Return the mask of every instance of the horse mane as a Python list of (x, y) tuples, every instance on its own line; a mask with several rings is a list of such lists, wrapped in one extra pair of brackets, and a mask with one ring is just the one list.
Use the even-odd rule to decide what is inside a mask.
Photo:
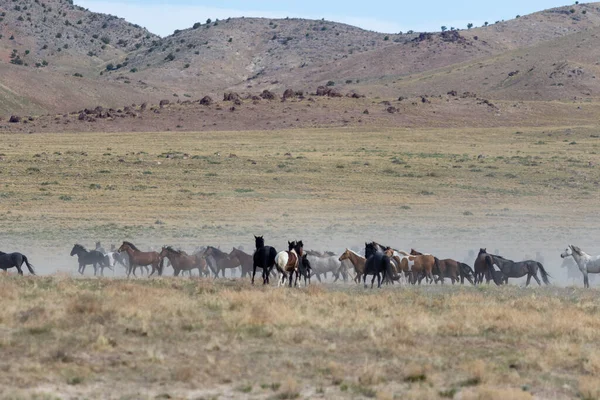
[(212, 246), (208, 246), (207, 249), (212, 249), (217, 255), (222, 256), (228, 256), (227, 254), (219, 249)]
[(8, 254), (3, 252), (1, 251), (0, 251), (0, 255), (5, 255)]
[(583, 256), (583, 252), (582, 251), (578, 246), (572, 245), (571, 246), (572, 250), (580, 256)]
[(166, 249), (169, 251), (178, 255), (186, 255), (186, 253), (185, 252), (181, 250), (177, 250), (175, 249), (171, 246), (167, 246)]
[(86, 247), (80, 244), (75, 244), (74, 247), (77, 247), (82, 249), (87, 252), (89, 251), (85, 248)]
[(140, 252), (141, 252), (134, 244), (128, 241), (124, 241), (123, 243), (124, 245), (128, 245), (130, 247), (134, 250)]

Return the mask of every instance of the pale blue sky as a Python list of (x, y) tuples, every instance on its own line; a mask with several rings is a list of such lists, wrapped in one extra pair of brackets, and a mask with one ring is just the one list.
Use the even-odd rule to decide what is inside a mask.
[(388, 33), (411, 30), (418, 31), (438, 31), (443, 24), (448, 27), (465, 28), (469, 21), (476, 25), (514, 18), (518, 14), (523, 15), (549, 8), (561, 6), (574, 3), (562, 0), (469, 0), (457, 1), (441, 0), (419, 1), (357, 1), (323, 0), (281, 1), (269, 0), (253, 1), (215, 0), (209, 1), (173, 0), (168, 1), (152, 0), (75, 0), (75, 4), (88, 8), (92, 11), (113, 14), (145, 27), (154, 33), (164, 36), (171, 34), (174, 30), (188, 28), (195, 22), (204, 22), (207, 18), (248, 17), (258, 17), (277, 18), (294, 17), (329, 20), (347, 23), (371, 30)]

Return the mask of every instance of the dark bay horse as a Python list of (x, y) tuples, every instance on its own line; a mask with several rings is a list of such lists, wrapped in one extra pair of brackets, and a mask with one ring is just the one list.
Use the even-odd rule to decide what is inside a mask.
[(508, 278), (520, 278), (527, 275), (526, 287), (530, 284), (531, 276), (535, 279), (540, 287), (541, 283), (537, 275), (539, 270), (543, 281), (546, 285), (550, 284), (549, 279), (550, 275), (545, 270), (542, 264), (533, 260), (529, 260), (518, 262), (506, 259), (498, 255), (490, 255), (486, 259), (487, 266), (493, 274), (494, 271), (493, 264), (498, 266), (503, 275), (503, 283), (508, 284)]
[[(222, 272), (223, 277), (225, 277), (225, 270), (230, 269), (237, 268), (240, 264), (240, 260), (236, 257), (231, 257), (226, 253), (212, 246), (208, 246), (203, 254), (211, 268), (215, 274), (215, 278), (219, 277), (219, 272)], [(214, 263), (212, 266), (213, 261), (214, 259)], [(213, 260), (210, 259), (211, 256)]]
[(32, 264), (30, 264), (26, 256), (22, 254), (17, 252), (13, 253), (8, 253), (0, 252), (0, 269), (6, 271), (11, 268), (17, 268), (19, 275), (23, 275), (22, 266), (24, 262), (32, 275), (36, 275)]
[(269, 246), (265, 246), (265, 242), (263, 236), (254, 236), (256, 249), (253, 255), (253, 265), (252, 284), (254, 284), (254, 280), (256, 272), (256, 268), (262, 268), (263, 284), (269, 284), (269, 276), (275, 264), (275, 260), (277, 253), (274, 247)]
[(78, 271), (82, 276), (85, 271), (85, 267), (88, 265), (93, 265), (94, 271), (94, 276), (96, 276), (98, 267), (100, 267), (101, 271), (101, 275), (104, 276), (103, 272), (105, 267), (112, 269), (110, 262), (103, 253), (95, 250), (89, 251), (83, 246), (79, 244), (75, 244), (70, 254), (72, 256), (77, 255), (79, 267)]
[(167, 258), (170, 262), (174, 270), (174, 276), (178, 276), (183, 271), (190, 271), (198, 268), (199, 276), (202, 276), (203, 271), (207, 269), (207, 262), (201, 254), (189, 255), (185, 252), (181, 250), (176, 250), (170, 246), (164, 246), (161, 251), (160, 256), (162, 258)]
[(491, 255), (488, 253), (486, 248), (480, 248), (480, 250), (474, 264), (475, 281), (475, 285), (483, 283), (483, 280), (485, 276), (486, 284), (489, 284), (493, 276), (488, 266), (488, 259)]
[(253, 259), (252, 255), (250, 255), (241, 250), (234, 247), (229, 254), (230, 259), (236, 258), (239, 260), (241, 267), (241, 278), (245, 278), (247, 274), (250, 278), (252, 274), (253, 263)]
[(152, 276), (157, 271), (159, 276), (162, 275), (163, 265), (163, 259), (158, 252), (154, 251), (148, 252), (143, 252), (130, 242), (124, 241), (117, 251), (120, 252), (127, 252), (129, 259), (129, 267), (127, 271), (127, 276), (128, 278), (133, 271), (134, 278), (136, 276), (135, 271), (137, 267), (152, 266), (152, 273), (148, 276)]

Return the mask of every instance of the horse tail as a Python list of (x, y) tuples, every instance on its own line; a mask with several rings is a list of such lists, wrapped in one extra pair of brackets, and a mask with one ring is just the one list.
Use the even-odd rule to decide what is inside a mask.
[(162, 276), (164, 267), (164, 257), (160, 257), (159, 266), (159, 276)]
[(540, 262), (536, 262), (540, 271), (541, 275), (543, 280), (546, 285), (549, 285), (550, 283), (548, 278), (551, 277), (547, 272), (543, 266)]
[(399, 281), (400, 279), (400, 274), (396, 274), (395, 269), (391, 266), (395, 265), (390, 258), (386, 257), (384, 257), (384, 262), (388, 261), (387, 262), (387, 271), (386, 278), (388, 278), (392, 281)]
[(467, 264), (458, 262), (459, 266), (461, 275), (463, 276), (469, 281), (473, 284), (472, 277), (476, 276), (474, 270)]
[(29, 271), (32, 275), (36, 275), (33, 265), (29, 263), (29, 262), (26, 256), (24, 254), (23, 256), (23, 260), (25, 263)]

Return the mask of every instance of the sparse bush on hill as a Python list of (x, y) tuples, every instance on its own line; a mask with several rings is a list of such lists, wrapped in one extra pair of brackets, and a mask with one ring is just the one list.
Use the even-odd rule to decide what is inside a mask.
[(468, 22), (467, 27), (469, 30), (473, 28), (474, 24), (473, 23), (469, 23)]
[(60, 32), (56, 34), (55, 37), (58, 38), (62, 38), (62, 32), (61, 34)]
[(206, 22), (207, 25), (212, 23), (212, 21), (209, 17)]
[(169, 53), (165, 58), (164, 60), (167, 61), (173, 61), (175, 59), (175, 55), (174, 57), (173, 53)]
[(441, 31), (444, 32), (448, 29), (447, 28), (446, 26), (441, 26)]
[(101, 39), (101, 41), (105, 44), (110, 44), (110, 38), (106, 36), (103, 36)]
[(335, 86), (335, 82), (333, 81), (328, 81), (326, 85), (326, 86), (331, 87), (331, 86)]
[(201, 25), (201, 23), (197, 22), (193, 25), (192, 29), (193, 28), (194, 29), (198, 29)]

